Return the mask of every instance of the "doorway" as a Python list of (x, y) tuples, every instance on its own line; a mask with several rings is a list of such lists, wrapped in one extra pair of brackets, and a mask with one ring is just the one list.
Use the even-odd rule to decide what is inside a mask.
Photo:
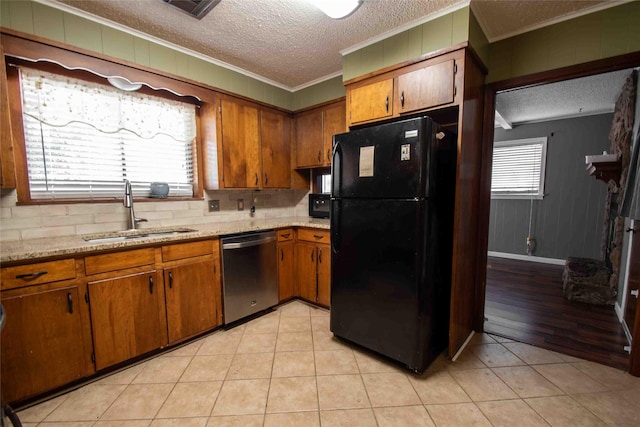
[[(572, 246), (577, 249), (565, 248), (564, 255), (549, 252), (541, 248), (550, 241), (548, 236), (541, 236), (537, 242), (539, 253), (527, 253), (529, 247), (525, 238), (542, 230), (536, 228), (536, 217), (542, 214), (541, 202), (537, 200), (518, 208), (527, 220), (524, 233), (520, 233), (514, 243), (521, 256), (506, 258), (497, 250), (489, 252), (486, 259), (486, 283), (483, 292), (482, 323), (485, 331), (552, 350), (624, 369), (629, 369), (628, 353), (624, 349), (627, 341), (617, 315), (612, 306), (598, 307), (582, 303), (572, 303), (562, 297), (562, 263), (554, 262), (572, 255), (593, 256), (593, 241), (588, 245), (584, 244), (586, 238), (582, 238), (584, 248), (591, 246), (591, 253), (569, 253), (582, 251), (581, 246)], [(534, 86), (539, 89), (543, 84), (619, 70), (638, 65), (637, 55), (616, 61), (599, 61), (570, 69), (559, 70), (497, 83), (489, 86), (485, 102), (487, 108), (497, 107), (500, 114), (500, 94)], [(487, 131), (483, 149), (483, 166), (490, 168), (494, 134)], [(481, 215), (486, 215), (487, 224), (498, 224), (494, 205), (487, 196), (487, 205)], [(495, 237), (488, 225), (485, 250), (496, 246)], [(593, 180), (585, 170), (584, 155), (590, 154), (586, 152), (582, 154), (580, 179)], [(601, 239), (602, 225), (600, 221), (591, 238)], [(549, 259), (540, 263), (526, 259), (531, 256)], [(485, 115), (485, 125), (494, 121), (492, 113)], [(581, 214), (597, 216), (597, 213), (577, 211)], [(489, 182), (484, 182), (484, 189), (490, 188)], [(604, 200), (596, 202), (604, 207)], [(599, 154), (602, 150), (591, 153)], [(530, 122), (543, 123), (538, 120)]]

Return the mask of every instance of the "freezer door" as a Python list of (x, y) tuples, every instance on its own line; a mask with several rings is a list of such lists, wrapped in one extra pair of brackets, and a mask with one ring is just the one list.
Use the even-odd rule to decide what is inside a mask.
[(435, 232), (426, 225), (431, 223), (427, 200), (396, 201), (386, 200), (337, 199), (332, 201), (331, 227), (332, 237), (332, 270), (330, 326), (334, 334), (398, 361), (412, 369), (421, 371), (446, 346), (448, 327), (448, 290), (446, 286), (437, 288), (437, 261), (436, 239), (429, 236)]
[(332, 198), (418, 198), (427, 196), (427, 166), (431, 156), (431, 148), (434, 138), (432, 134), (432, 120), (425, 117), (366, 128), (334, 136), (334, 154), (332, 166)]

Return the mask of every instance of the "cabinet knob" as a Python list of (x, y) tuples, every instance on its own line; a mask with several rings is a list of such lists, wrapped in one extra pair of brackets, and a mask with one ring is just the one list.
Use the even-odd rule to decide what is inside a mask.
[(168, 273), (169, 281), (169, 288), (172, 289), (173, 285), (173, 276), (172, 272), (170, 272)]
[(154, 285), (153, 278), (152, 276), (149, 276), (149, 288), (150, 294), (153, 294), (153, 289)]
[(401, 107), (404, 108), (404, 99), (405, 101), (404, 94), (404, 90), (403, 92), (402, 90), (400, 99), (401, 103)]
[(385, 102), (385, 106), (387, 114), (389, 111), (389, 96), (387, 95)]
[(640, 231), (640, 229), (636, 229), (635, 227), (627, 227), (625, 231), (627, 232), (634, 233), (638, 231)]

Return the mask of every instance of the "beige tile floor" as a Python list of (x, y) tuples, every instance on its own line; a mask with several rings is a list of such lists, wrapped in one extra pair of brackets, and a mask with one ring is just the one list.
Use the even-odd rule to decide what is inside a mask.
[(19, 412), (24, 426), (63, 427), (157, 427), (180, 426), (190, 427), (221, 426), (230, 427), (399, 426), (561, 426), (640, 425), (640, 379), (615, 369), (489, 335), (477, 335), (455, 364), (441, 356), (420, 376), (335, 339), (330, 332), (328, 312), (295, 300), (269, 314), (227, 331), (217, 331), (192, 343), (86, 385), (79, 389)]

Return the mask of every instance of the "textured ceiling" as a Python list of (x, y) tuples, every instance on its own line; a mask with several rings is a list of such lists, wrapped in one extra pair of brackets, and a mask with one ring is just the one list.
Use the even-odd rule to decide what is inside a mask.
[(493, 41), (521, 33), (532, 27), (546, 23), (554, 22), (559, 19), (568, 18), (602, 5), (606, 0), (591, 1), (587, 0), (472, 0), (472, 7), (477, 18), (483, 28), (488, 39)]
[(507, 120), (515, 126), (528, 122), (590, 115), (607, 112), (612, 112), (625, 80), (633, 70), (629, 69), (580, 78), (499, 93), (496, 98), (496, 110)]
[[(222, 0), (204, 19), (198, 20), (159, 0), (38, 0), (53, 5), (63, 3), (73, 8), (125, 26), (240, 68), (289, 89), (294, 89), (339, 73), (342, 69), (341, 51), (419, 21), (450, 7), (469, 4), (468, 0), (366, 0), (354, 14), (342, 20), (331, 20), (306, 0)], [(600, 1), (534, 1), (506, 0), (496, 1), (472, 0), (472, 7), (490, 40), (542, 25), (550, 20), (570, 15), (592, 7)]]

